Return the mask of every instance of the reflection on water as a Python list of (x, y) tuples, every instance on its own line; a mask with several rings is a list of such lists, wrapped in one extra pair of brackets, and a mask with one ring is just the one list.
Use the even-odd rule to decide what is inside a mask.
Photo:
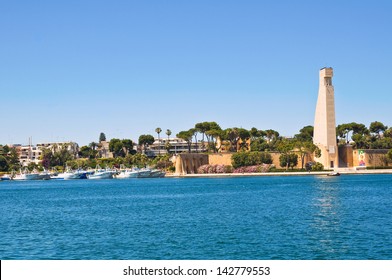
[(313, 216), (311, 222), (312, 234), (314, 245), (313, 249), (316, 254), (316, 258), (324, 258), (324, 256), (336, 253), (343, 253), (347, 251), (347, 247), (338, 237), (343, 233), (342, 222), (342, 215), (344, 215), (344, 210), (341, 203), (341, 199), (340, 195), (341, 191), (339, 187), (338, 179), (332, 178), (322, 179), (319, 183), (315, 185), (311, 204)]

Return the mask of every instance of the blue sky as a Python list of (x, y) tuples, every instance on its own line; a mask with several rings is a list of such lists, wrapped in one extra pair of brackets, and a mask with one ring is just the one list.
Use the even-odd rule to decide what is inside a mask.
[(0, 4), (0, 116), (1, 122), (0, 143), (27, 143), (30, 136), (34, 143), (54, 141), (75, 141), (82, 145), (98, 140), (99, 133), (104, 132), (108, 138), (130, 138), (136, 141), (140, 134), (155, 134), (155, 128), (172, 129), (173, 135), (203, 121), (216, 121), (224, 128), (233, 127), (275, 129), (282, 135), (291, 136), (304, 126), (313, 124), (315, 106), (317, 99), (319, 69), (326, 66), (334, 68), (334, 79), (337, 124), (355, 121), (367, 125), (376, 120), (392, 127), (392, 100), (392, 35), (392, 1), (200, 1), (2, 1)]

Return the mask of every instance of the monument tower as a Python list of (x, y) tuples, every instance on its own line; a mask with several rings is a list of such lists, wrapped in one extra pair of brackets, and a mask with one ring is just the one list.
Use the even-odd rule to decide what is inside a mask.
[(338, 167), (338, 149), (336, 141), (336, 128), (335, 115), (334, 92), (334, 88), (332, 84), (333, 70), (332, 68), (321, 68), (319, 75), (319, 89), (315, 115), (314, 130), (313, 143), (319, 147), (321, 151), (321, 158), (315, 158), (316, 161), (322, 163), (326, 169), (333, 169)]

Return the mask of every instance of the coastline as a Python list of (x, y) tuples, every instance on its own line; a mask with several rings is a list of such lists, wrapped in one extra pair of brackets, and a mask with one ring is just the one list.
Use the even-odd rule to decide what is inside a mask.
[[(318, 172), (279, 172), (257, 173), (229, 173), (207, 174), (166, 174), (165, 177), (170, 178), (193, 178), (216, 177), (241, 177), (272, 176), (326, 176), (332, 172), (330, 171), (320, 171)], [(347, 169), (339, 170), (335, 170), (343, 175), (354, 175), (377, 174), (392, 174), (392, 169), (385, 169), (363, 170), (355, 170)]]

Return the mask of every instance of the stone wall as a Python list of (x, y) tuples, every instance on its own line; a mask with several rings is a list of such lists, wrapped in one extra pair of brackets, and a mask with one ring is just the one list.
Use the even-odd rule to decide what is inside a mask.
[[(199, 153), (182, 153), (175, 156), (174, 160), (176, 169), (175, 174), (183, 175), (186, 174), (196, 174), (199, 167), (206, 164), (217, 165), (217, 164), (228, 165), (232, 164), (231, 160), (232, 156), (232, 153), (203, 154)], [(271, 152), (273, 163), (277, 168), (281, 168), (279, 160), (280, 153), (276, 152)], [(298, 165), (294, 168), (301, 168), (301, 159), (298, 155)], [(313, 159), (310, 157), (306, 157), (304, 161), (305, 163)]]
[(208, 155), (206, 154), (192, 153), (183, 153), (175, 156), (174, 163), (175, 161), (175, 174), (181, 175), (190, 174), (195, 174), (197, 173), (197, 169), (201, 166), (209, 163)]
[(359, 149), (353, 151), (353, 166), (356, 167), (361, 166), (368, 167), (381, 166), (392, 166), (391, 162), (388, 164), (386, 160), (386, 155), (389, 151), (386, 149), (378, 149), (374, 150), (370, 149)]
[(209, 154), (208, 157), (208, 164), (214, 165), (219, 164), (227, 165), (231, 165), (232, 163), (231, 164), (232, 153), (222, 153), (220, 154)]

